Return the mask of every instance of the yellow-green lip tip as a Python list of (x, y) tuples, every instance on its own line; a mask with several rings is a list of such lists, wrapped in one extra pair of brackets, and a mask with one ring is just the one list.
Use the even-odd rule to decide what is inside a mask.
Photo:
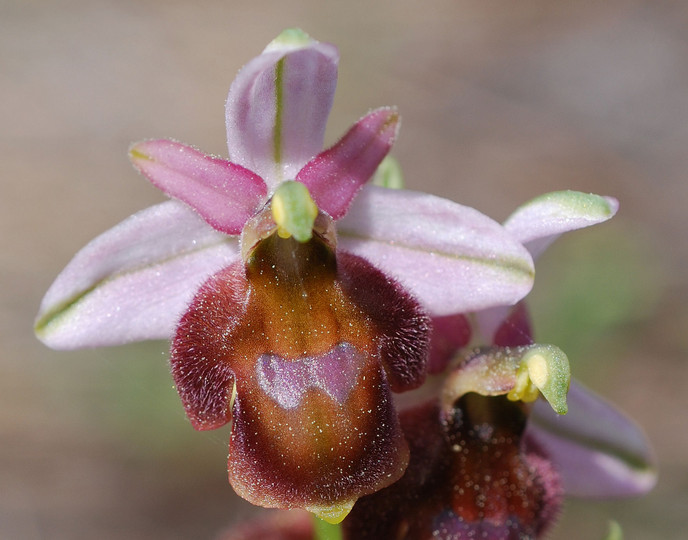
[(320, 506), (307, 507), (306, 510), (314, 514), (319, 518), (324, 521), (331, 524), (337, 524), (344, 520), (353, 508), (355, 501), (345, 501), (328, 507)]

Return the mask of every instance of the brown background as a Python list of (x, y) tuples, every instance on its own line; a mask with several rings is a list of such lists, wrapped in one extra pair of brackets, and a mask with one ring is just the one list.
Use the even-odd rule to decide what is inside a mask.
[(224, 527), (254, 511), (232, 494), (224, 476), (227, 432), (195, 433), (186, 421), (166, 370), (165, 343), (154, 343), (103, 350), (57, 353), (37, 343), (30, 328), (43, 292), (75, 252), (91, 238), (136, 211), (164, 198), (132, 170), (125, 155), (129, 143), (147, 137), (174, 137), (213, 153), (225, 154), (223, 103), (235, 71), (284, 28), (298, 25), (318, 39), (339, 44), (341, 56), (340, 82), (328, 131), (329, 143), (371, 107), (394, 103), (403, 113), (403, 129), (395, 153), (404, 166), (408, 187), (447, 196), (502, 220), (518, 204), (542, 192), (569, 188), (618, 196), (623, 210), (612, 223), (562, 239), (541, 261), (533, 303), (540, 341), (556, 342), (569, 352), (575, 375), (620, 404), (644, 426), (656, 447), (661, 466), (659, 486), (648, 498), (610, 503), (569, 501), (554, 538), (603, 538), (608, 517), (620, 520), (628, 539), (683, 538), (688, 525), (687, 324), (685, 267), (688, 261), (685, 210), (688, 194), (688, 3), (684, 1), (619, 1), (591, 2), (450, 0), (193, 2), (140, 0), (0, 1), (0, 281), (0, 539), (168, 539), (211, 538)]

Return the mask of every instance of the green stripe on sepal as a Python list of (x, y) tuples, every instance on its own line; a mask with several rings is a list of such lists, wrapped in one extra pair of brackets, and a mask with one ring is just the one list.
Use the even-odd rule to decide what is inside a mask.
[(275, 117), (273, 131), (273, 158), (276, 164), (280, 164), (282, 160), (282, 119), (284, 103), (284, 75), (285, 59), (283, 56), (275, 65)]

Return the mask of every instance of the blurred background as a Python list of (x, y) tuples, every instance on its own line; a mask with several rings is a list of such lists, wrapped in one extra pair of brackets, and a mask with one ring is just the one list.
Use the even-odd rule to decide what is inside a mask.
[(622, 211), (612, 222), (565, 236), (540, 261), (532, 303), (539, 341), (556, 343), (569, 353), (576, 376), (621, 406), (644, 426), (656, 449), (661, 471), (658, 487), (646, 498), (609, 502), (568, 500), (554, 539), (604, 538), (610, 517), (620, 522), (628, 539), (683, 539), (688, 525), (688, 394), (688, 342), (686, 210), (688, 187), (688, 2), (663, 0), (598, 2), (413, 0), (336, 2), (320, 0), (240, 1), (66, 0), (40, 1), (0, 0), (0, 285), (0, 539), (211, 539), (226, 526), (255, 514), (255, 510), (231, 493), (225, 474), (228, 431), (195, 433), (185, 418), (166, 367), (166, 343), (73, 352), (54, 352), (33, 337), (32, 324), (42, 296), (59, 271), (86, 242), (136, 211), (162, 200), (164, 196), (133, 171), (126, 156), (129, 143), (148, 137), (172, 137), (225, 156), (224, 99), (235, 72), (285, 27), (299, 26), (319, 40), (337, 43), (341, 51), (340, 81), (328, 130), (328, 144), (371, 107), (398, 105), (404, 122), (394, 153), (403, 165), (408, 187), (449, 197), (502, 220), (519, 204), (543, 192), (569, 188), (619, 197)]

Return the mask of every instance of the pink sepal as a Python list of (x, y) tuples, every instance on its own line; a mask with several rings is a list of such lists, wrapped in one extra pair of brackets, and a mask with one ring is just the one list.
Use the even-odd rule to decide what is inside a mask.
[(411, 191), (365, 186), (354, 201), (346, 216), (338, 223), (339, 241), (341, 248), (361, 256), (399, 280), (434, 316), (476, 311), (497, 305), (513, 304), (527, 294), (532, 286), (534, 275), (533, 262), (525, 248), (493, 220), (475, 210), (435, 196)]
[(614, 497), (644, 494), (655, 485), (657, 479), (655, 458), (647, 438), (635, 422), (601, 398), (577, 383), (572, 383), (567, 398), (569, 412), (565, 415), (557, 415), (545, 401), (536, 402), (526, 434), (531, 437), (547, 452), (548, 456), (561, 475), (565, 491), (569, 495), (585, 497)]
[(202, 282), (238, 257), (237, 241), (213, 230), (191, 209), (178, 201), (168, 201), (139, 212), (93, 240), (78, 253), (57, 278), (44, 297), (36, 322), (36, 335), (47, 345), (56, 349), (71, 349), (112, 345), (149, 339), (169, 339), (173, 334), (176, 323)]

